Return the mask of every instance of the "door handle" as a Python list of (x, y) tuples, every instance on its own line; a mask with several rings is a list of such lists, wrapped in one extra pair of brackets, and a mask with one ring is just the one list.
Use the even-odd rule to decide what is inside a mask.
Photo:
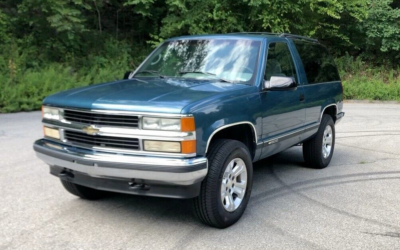
[(305, 98), (304, 94), (300, 94), (300, 98), (299, 96), (300, 102), (302, 102), (306, 99)]

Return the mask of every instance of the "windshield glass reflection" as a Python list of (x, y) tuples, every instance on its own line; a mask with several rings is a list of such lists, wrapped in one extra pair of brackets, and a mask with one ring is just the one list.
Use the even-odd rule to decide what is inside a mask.
[(166, 42), (159, 47), (137, 72), (135, 76), (146, 77), (168, 77), (200, 79), (213, 79), (224, 82), (247, 83), (251, 83), (255, 75), (260, 45), (260, 41), (242, 40), (233, 40), (212, 39), (208, 40), (179, 40)]

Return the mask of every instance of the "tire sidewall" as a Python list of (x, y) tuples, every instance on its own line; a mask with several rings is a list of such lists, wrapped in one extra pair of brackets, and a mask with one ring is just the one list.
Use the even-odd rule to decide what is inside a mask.
[[(320, 156), (324, 166), (330, 165), (329, 164), (333, 156), (334, 151), (335, 147), (335, 125), (331, 117), (329, 116), (324, 116), (324, 120), (323, 125), (321, 128), (320, 137), (320, 141), (321, 145), (320, 150)], [(323, 150), (322, 150), (325, 127), (330, 126), (332, 130), (332, 146), (330, 154), (327, 158), (324, 158), (323, 154)]]
[[(225, 160), (219, 175), (217, 189), (217, 193), (218, 205), (217, 205), (219, 217), (223, 219), (222, 223), (226, 226), (232, 225), (239, 220), (247, 206), (249, 200), (251, 195), (253, 178), (253, 171), (251, 158), (249, 153), (244, 147), (238, 147), (233, 150)], [(227, 211), (224, 207), (221, 200), (221, 186), (224, 173), (229, 163), (236, 158), (240, 158), (245, 163), (247, 172), (247, 185), (244, 198), (242, 202), (236, 210), (232, 212)]]

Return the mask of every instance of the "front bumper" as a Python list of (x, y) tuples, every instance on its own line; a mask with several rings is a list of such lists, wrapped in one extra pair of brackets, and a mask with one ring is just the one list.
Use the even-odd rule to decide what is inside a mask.
[(168, 158), (141, 156), (100, 152), (68, 146), (44, 139), (34, 142), (34, 149), (38, 157), (47, 163), (51, 168), (51, 173), (71, 182), (97, 189), (125, 193), (155, 196), (181, 198), (189, 198), (197, 196), (199, 192), (201, 182), (207, 174), (207, 160), (205, 157), (187, 158)]

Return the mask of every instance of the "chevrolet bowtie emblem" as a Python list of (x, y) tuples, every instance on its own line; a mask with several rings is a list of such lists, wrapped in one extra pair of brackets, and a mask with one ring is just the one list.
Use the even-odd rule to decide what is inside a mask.
[(85, 132), (89, 135), (96, 135), (100, 130), (91, 126), (87, 127), (86, 127), (81, 130)]

